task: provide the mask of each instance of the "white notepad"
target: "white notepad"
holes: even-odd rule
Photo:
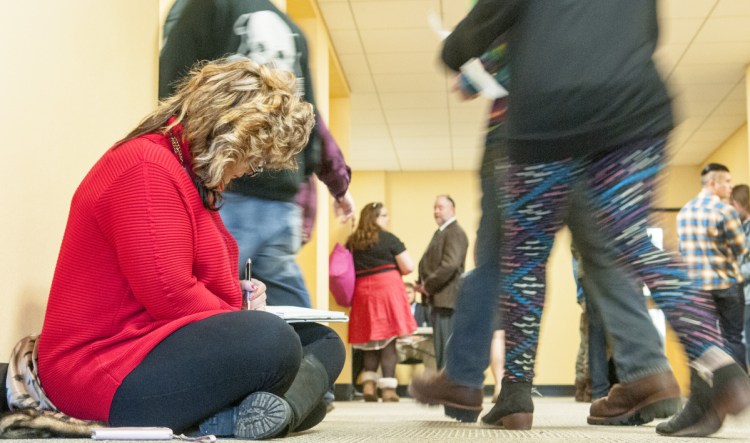
[[[110,427],[108,428],[96,428],[92,429],[92,439],[99,440],[172,440],[173,433],[170,428],[162,427]]]
[[[289,323],[302,322],[348,322],[349,318],[345,313],[338,311],[333,311],[313,309],[294,306],[267,306],[266,311],[274,314],[284,319]]]

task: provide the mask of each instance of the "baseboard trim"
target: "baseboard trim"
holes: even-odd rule
[[[543,397],[563,397],[574,396],[575,392],[575,385],[533,385]],[[361,392],[362,386],[349,384],[335,384],[334,389],[335,401],[348,401],[357,400],[357,394]],[[409,397],[407,385],[399,385],[397,388],[398,395],[402,397]],[[484,390],[484,395],[492,397],[494,391],[494,385],[485,385]]]

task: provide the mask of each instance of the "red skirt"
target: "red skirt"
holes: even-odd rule
[[[412,334],[417,328],[416,322],[411,311],[403,281],[399,272],[394,270],[356,278],[349,323],[349,343],[354,344],[361,344],[376,340],[384,340],[394,337]]]

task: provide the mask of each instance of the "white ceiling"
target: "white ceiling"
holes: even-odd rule
[[[438,62],[440,39],[428,22],[428,15],[436,14],[445,29],[452,29],[470,7],[470,0],[318,0],[322,12],[351,90],[352,112],[348,162],[354,169],[400,171],[427,170],[474,170],[479,166],[489,103],[484,98],[462,103],[450,91],[451,75]],[[672,164],[691,165],[700,163],[745,122],[747,117],[745,70],[750,63],[750,0],[659,0],[661,29],[660,46],[656,55],[657,62],[674,95],[678,125],[671,139]]]

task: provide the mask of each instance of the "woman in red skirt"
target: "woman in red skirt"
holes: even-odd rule
[[[414,268],[413,262],[403,243],[394,235],[387,231],[388,213],[382,203],[369,203],[362,209],[357,228],[347,240],[347,247],[353,252],[356,275],[356,281],[349,322],[349,340],[353,347],[363,351],[363,393],[366,401],[377,401],[376,387],[381,388],[381,395],[384,402],[394,402],[399,400],[396,389],[395,367],[397,363],[396,341],[398,337],[412,334],[417,328],[407,297],[405,286],[401,276],[411,273]],[[377,370],[380,365],[382,378],[378,377]]]

